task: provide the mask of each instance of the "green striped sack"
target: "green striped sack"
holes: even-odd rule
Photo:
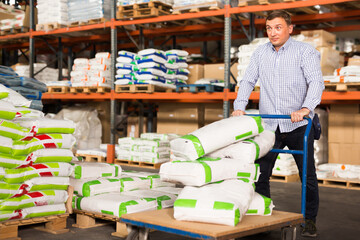
[[[110,177],[116,177],[121,175],[122,170],[120,166],[115,164],[104,163],[90,162],[75,162],[77,163],[72,163],[74,170],[71,176],[74,178],[79,179],[89,178]]]
[[[23,138],[29,130],[27,128],[20,126],[21,125],[10,121],[0,119],[0,135],[6,137],[16,140]]]
[[[54,215],[65,214],[66,212],[66,208],[64,203],[60,203],[60,204],[47,205],[41,206],[37,206],[26,208],[22,210],[22,218],[26,219],[31,218],[38,217],[42,217]]]

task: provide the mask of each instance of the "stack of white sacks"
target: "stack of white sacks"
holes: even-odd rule
[[[8,30],[12,28],[18,27],[22,27],[24,23],[25,15],[25,11],[18,9],[14,9],[16,8],[12,5],[8,5],[1,2],[0,3],[0,14],[3,15],[1,14],[5,15],[1,18],[0,23],[0,30]],[[4,17],[8,15],[8,18]]]
[[[39,111],[30,109],[26,107],[28,101],[20,95],[10,89],[0,88],[0,184],[0,220],[17,219],[43,216],[66,213],[65,204],[68,197],[67,190],[69,183],[69,177],[72,171],[72,167],[69,163],[74,157],[71,149],[74,143],[74,138],[71,134],[75,131],[73,121],[63,120],[52,120],[44,118],[44,114]]]
[[[141,162],[156,163],[160,163],[170,161],[170,140],[178,136],[168,134],[142,133],[139,138],[127,137],[118,139],[118,146],[119,150],[117,154],[117,159],[134,161]]]
[[[174,187],[174,185],[160,181],[160,176],[152,173],[129,171],[122,171],[121,167],[113,164],[101,163],[79,162],[74,162],[74,173],[69,181],[74,188],[73,207],[75,209],[94,212],[102,214],[106,214],[119,217],[123,214],[159,209],[173,206],[175,200],[177,195],[180,190]]]
[[[224,1],[222,0],[174,0],[173,9],[175,11],[180,11],[194,8],[203,7],[216,7],[223,8],[224,4]]]
[[[352,65],[343,67],[340,68],[335,70],[333,76],[324,76],[324,81],[328,83],[339,83],[360,82],[360,66]],[[354,58],[360,58],[360,56],[354,56]]]
[[[100,52],[95,55],[95,58],[90,59],[84,58],[76,58],[74,61],[73,70],[70,75],[71,75],[71,81],[73,87],[95,86],[104,87],[111,87],[111,67],[110,69],[111,64],[110,53],[104,52]]]
[[[290,154],[288,154],[280,153],[278,156],[274,166],[272,174],[281,175],[285,175],[285,176],[298,174],[298,170],[294,157]],[[284,148],[287,150],[288,150],[288,148]]]
[[[143,3],[147,3],[150,1],[148,0],[117,0],[117,6],[123,6],[136,4]],[[175,0],[157,0],[157,2],[161,2],[169,5],[173,5],[174,1]]]
[[[66,25],[68,24],[68,3],[67,5],[68,0],[57,0],[53,1],[43,0],[38,0],[37,3],[38,15],[37,13],[38,19],[38,24],[45,24],[52,23],[52,24],[56,23]]]
[[[320,179],[324,179],[334,177],[341,178],[347,180],[360,180],[360,165],[341,164],[331,163],[325,163],[327,164],[322,164],[317,167],[317,177]]]
[[[68,17],[69,23],[76,22],[89,21],[87,20],[103,18],[110,19],[111,4],[111,0],[67,0],[68,10]]]
[[[188,78],[189,71],[187,70],[188,65],[186,62],[187,52],[182,50],[170,50],[165,52],[157,49],[147,49],[139,51],[137,54],[130,52],[121,50],[118,53],[116,68],[117,68],[115,85],[149,84],[156,85],[168,88],[176,88],[176,84],[184,84]]]
[[[264,131],[260,117],[253,117],[244,115],[221,120],[208,125],[180,138],[175,139],[170,142],[172,154],[172,162],[161,164],[160,173],[161,180],[180,183],[185,185],[174,204],[174,215],[175,219],[223,224],[233,226],[237,225],[245,214],[268,215],[272,214],[273,205],[271,200],[254,192],[254,184],[258,179],[260,172],[259,166],[253,162],[268,153],[274,144],[275,134],[270,131]]]

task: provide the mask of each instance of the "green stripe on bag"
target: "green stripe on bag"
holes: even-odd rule
[[[258,127],[258,132],[259,134],[264,131],[264,126],[263,128],[262,123],[261,119],[262,120],[260,116],[253,116],[255,117],[251,117],[256,121],[256,123]]]
[[[11,154],[12,150],[12,148],[10,147],[0,146],[0,152],[3,153],[7,154]]]
[[[57,162],[71,162],[72,158],[71,156],[48,156],[44,157],[37,157],[35,163],[40,163]]]
[[[174,207],[178,207],[195,208],[196,206],[197,200],[193,199],[177,199],[174,203]]]
[[[15,118],[16,114],[15,112],[3,111],[0,110],[0,118],[8,120],[13,120]]]
[[[59,210],[57,211],[44,212],[40,213],[33,213],[26,215],[25,219],[26,218],[41,217],[53,215],[63,214],[67,211]]]
[[[243,134],[239,135],[235,137],[235,140],[240,140],[252,135],[254,134],[252,133],[254,132],[250,131],[248,132],[247,132]]]
[[[248,209],[247,214],[257,214],[258,212],[258,210],[256,209]]]
[[[249,142],[254,144],[256,149],[256,155],[254,161],[258,159],[259,157],[260,149],[258,143],[251,139],[248,139],[243,141]]]
[[[237,175],[237,177],[245,177],[249,178],[251,175],[251,173],[245,172],[238,172]]]
[[[102,177],[111,177],[112,175],[112,173],[102,173]]]
[[[197,153],[198,157],[200,157],[206,154],[205,153],[205,152],[202,145],[200,141],[196,136],[192,135],[185,135],[180,138],[184,139],[189,140],[192,142]]]
[[[76,209],[81,210],[82,210],[81,207],[81,202],[84,197],[78,197],[76,200]]]
[[[256,167],[255,171],[255,175],[254,180],[256,180],[258,175],[259,169],[260,168],[259,164],[256,163],[255,166]]]
[[[81,179],[82,175],[82,167],[80,166],[76,166],[74,171],[75,175],[76,180],[77,179]]]
[[[114,215],[114,213],[110,211],[102,210],[101,209],[101,213],[110,215]]]
[[[232,203],[225,202],[215,201],[213,207],[213,209],[220,210],[232,210],[234,208],[234,204]]]
[[[271,209],[268,207],[271,205],[272,199],[267,197],[260,194],[261,198],[262,197],[264,201],[264,215],[269,215],[271,213]]]
[[[133,205],[137,205],[139,203],[134,200],[132,200],[130,201],[124,202],[120,204],[119,209],[119,217],[123,216],[122,215],[127,213],[127,206]]]
[[[239,208],[235,210],[234,222],[234,226],[236,226],[240,221],[240,212]]]
[[[92,180],[94,181],[89,181],[83,184],[82,193],[83,196],[88,197],[90,196],[90,187],[93,185],[97,185],[102,183],[98,180]]]
[[[53,128],[39,128],[37,132],[37,134],[55,133],[70,134],[74,133],[74,130],[76,129],[70,128],[59,128],[55,127]]]
[[[212,178],[212,176],[211,167],[207,164],[205,162],[199,161],[199,163],[203,166],[205,173],[205,183],[211,182]]]

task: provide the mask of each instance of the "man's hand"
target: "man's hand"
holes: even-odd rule
[[[303,120],[305,116],[306,116],[310,114],[310,110],[306,108],[303,108],[299,110],[291,113],[291,122],[299,122]]]
[[[245,112],[241,110],[237,110],[233,111],[231,115],[234,116],[238,116],[245,115]]]

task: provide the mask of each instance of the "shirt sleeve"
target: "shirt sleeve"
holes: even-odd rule
[[[320,54],[315,48],[309,47],[304,52],[301,65],[303,72],[305,78],[308,86],[308,88],[304,103],[303,102],[302,108],[306,108],[310,110],[310,111],[314,111],[315,107],[321,102],[321,98],[324,87],[324,81],[322,75],[320,61]]]
[[[247,106],[250,95],[254,88],[257,81],[259,77],[259,48],[257,48],[251,57],[250,62],[245,72],[245,74],[239,85],[237,97],[234,102],[234,110],[240,110],[245,111],[246,106]]]

